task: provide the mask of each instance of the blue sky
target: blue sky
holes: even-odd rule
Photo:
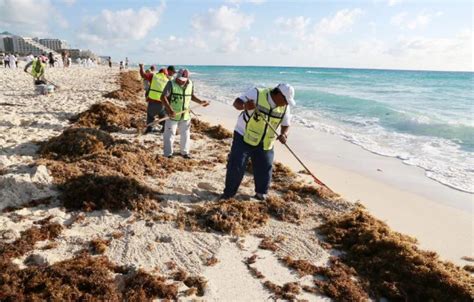
[[[67,40],[73,47],[90,49],[101,55],[110,55],[117,61],[127,56],[134,62],[174,64],[263,65],[411,69],[452,70],[473,70],[472,52],[473,8],[472,2],[467,0],[443,1],[378,0],[356,1],[318,1],[226,0],[216,1],[166,0],[162,1],[60,0],[0,0],[0,29],[28,36],[55,37]],[[37,13],[38,7],[42,7],[41,14]]]

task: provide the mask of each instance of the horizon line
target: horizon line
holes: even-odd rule
[[[168,65],[181,66],[196,66],[227,67],[260,67],[283,68],[307,68],[330,69],[340,69],[363,70],[391,71],[397,71],[420,72],[441,72],[464,73],[474,73],[474,70],[448,70],[426,69],[408,69],[386,68],[379,68],[357,67],[331,67],[309,66],[301,66],[279,65],[237,65],[215,64],[161,64],[153,63],[155,64],[146,63],[143,65],[163,65],[170,66]],[[139,63],[133,63],[138,64]]]

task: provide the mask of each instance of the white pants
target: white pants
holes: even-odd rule
[[[175,139],[176,133],[177,128],[179,127],[180,135],[180,150],[182,155],[189,154],[190,144],[190,120],[184,121],[185,120],[180,121],[176,121],[168,119],[165,123],[164,140],[164,156],[171,156],[173,153],[173,144]]]

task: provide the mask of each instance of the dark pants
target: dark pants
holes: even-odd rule
[[[223,198],[229,198],[235,195],[240,185],[247,167],[248,160],[250,157],[252,163],[255,187],[255,193],[267,194],[270,185],[272,173],[272,166],[274,155],[274,151],[273,149],[266,151],[263,148],[263,143],[260,144],[254,147],[244,142],[243,136],[234,131],[233,143],[228,159],[224,194]]]
[[[150,101],[148,102],[147,111],[147,122],[146,120],[147,125],[153,122],[155,118],[155,116],[158,116],[160,118],[164,117],[166,114],[165,108],[164,107],[161,102],[154,102]]]

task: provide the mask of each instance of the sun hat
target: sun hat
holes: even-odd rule
[[[177,74],[177,75],[176,79],[181,80],[179,81],[186,82],[188,80],[189,76],[189,71],[186,69],[180,69]]]
[[[295,93],[294,88],[290,85],[286,83],[281,83],[275,88],[278,88],[283,95],[284,95],[286,100],[288,103],[288,105],[295,106],[296,104],[294,98]]]

